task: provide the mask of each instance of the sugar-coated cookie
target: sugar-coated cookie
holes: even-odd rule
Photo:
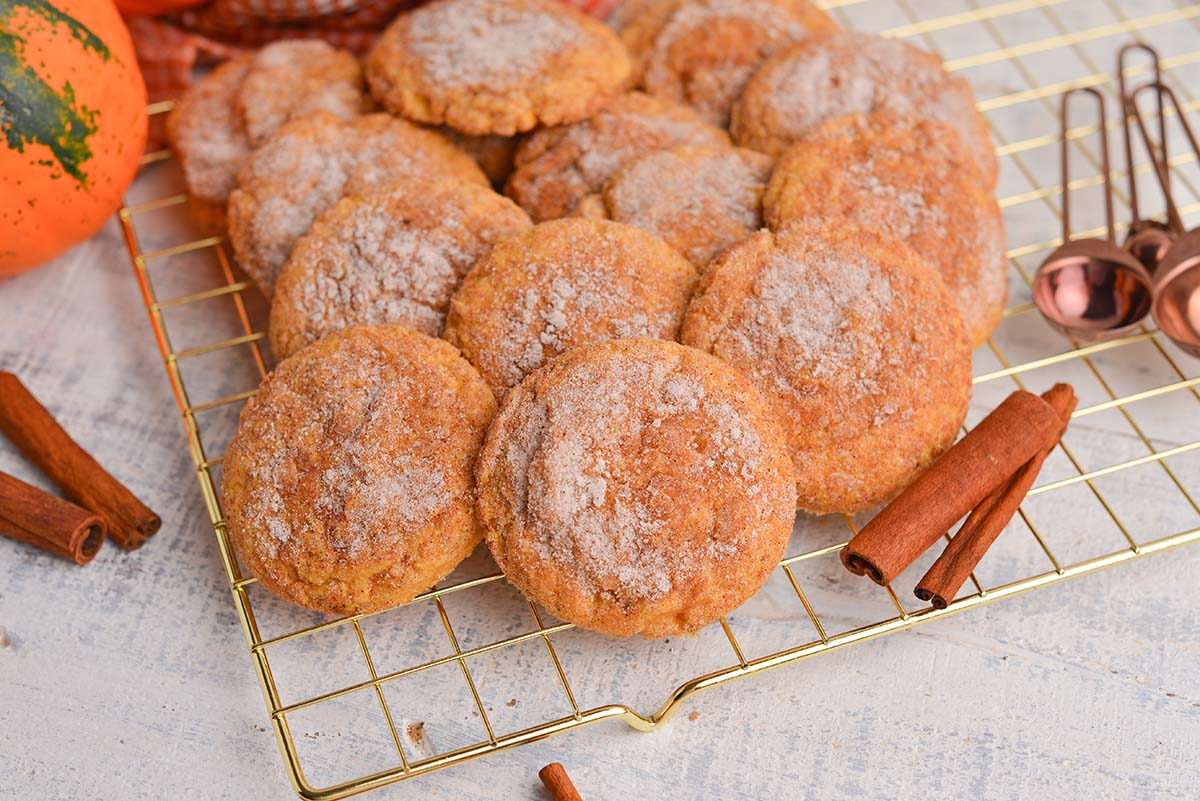
[[[474,510],[475,495],[472,468],[496,408],[494,398],[473,368],[448,344],[399,326],[347,328],[281,362],[246,406],[222,467],[222,502],[229,539],[241,562],[268,590],[293,603],[332,614],[360,614],[403,604],[450,573],[483,538]]]
[[[238,263],[251,277],[269,299],[278,273],[297,239],[308,231],[315,219],[344,196],[412,177],[449,177],[489,185],[486,176],[468,155],[438,134],[385,114],[372,114],[343,120],[327,112],[314,112],[284,125],[260,147],[239,171],[237,188],[231,193],[229,203],[229,237]]]
[[[825,121],[850,114],[867,114],[881,110],[904,116],[927,117],[946,124],[957,132],[989,189],[995,185],[998,167],[985,119],[976,109],[973,89],[965,79],[946,73],[938,57],[902,41],[856,32],[846,32],[808,39],[775,54],[753,75],[733,111],[731,129],[736,143],[777,156]]]
[[[936,272],[901,241],[837,217],[790,221],[775,232],[759,232],[727,251],[706,272],[685,319],[680,341],[714,355],[747,374],[769,400],[785,431],[795,468],[799,509],[814,513],[857,512],[888,501],[953,443],[965,416],[971,389],[971,350],[957,308]]]
[[[404,180],[363,194],[346,197],[327,210],[297,242],[277,279],[272,300],[269,331],[272,349],[277,358],[284,358],[323,336],[354,325],[401,324],[435,337],[441,335],[450,298],[470,268],[500,240],[528,229],[532,225],[527,215],[510,200],[481,185],[452,178]]]
[[[424,124],[444,124],[471,135],[495,134],[510,135],[544,125],[567,123],[586,117],[604,99],[626,87],[630,74],[629,57],[618,39],[604,24],[557,0],[436,0],[399,16],[383,33],[364,60],[373,96],[388,110]]]
[[[567,216],[575,212],[578,204],[588,195],[599,192],[616,171],[642,155],[662,149],[681,145],[726,146],[730,142],[727,132],[703,122],[691,109],[654,98],[639,92],[630,92],[612,99],[588,119],[572,124],[538,130],[522,140],[515,155],[515,169],[507,183],[506,193],[527,210],[536,222]]]
[[[513,584],[557,617],[608,635],[657,637],[694,632],[736,608],[761,586],[782,557],[794,523],[795,490],[785,439],[763,398],[745,377],[715,358],[675,343],[635,338],[580,347],[529,377],[510,393],[489,434],[477,465],[478,509],[492,555]]]
[[[825,215],[840,216],[865,226],[877,228],[907,244],[938,271],[957,304],[973,346],[981,345],[1001,321],[1007,295],[1007,265],[1003,217],[996,198],[986,190],[975,166],[952,129],[932,120],[894,117],[878,111],[870,116],[857,115],[833,120],[784,153],[773,174],[764,199],[764,215],[771,226],[778,227],[788,220]]]
[[[674,340],[697,278],[696,271],[682,256],[658,239],[638,229],[611,222],[573,218],[543,223],[499,243],[472,269],[452,299],[444,336],[480,371],[499,398],[524,377],[564,352],[591,342],[615,338],[653,337]]]

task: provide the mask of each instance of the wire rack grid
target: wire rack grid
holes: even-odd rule
[[[822,4],[848,26],[906,38],[944,57],[947,67],[973,80],[1002,164],[1000,194],[1010,233],[1010,307],[997,334],[977,353],[973,420],[1015,387],[1039,389],[1061,378],[1075,382],[1082,399],[1071,430],[1011,528],[945,611],[904,602],[895,590],[844,579],[836,554],[864,519],[801,519],[785,559],[757,598],[696,638],[670,643],[622,643],[575,630],[514,593],[485,555],[478,555],[443,583],[404,607],[372,615],[329,619],[276,602],[243,572],[227,540],[218,492],[220,463],[241,406],[267,372],[261,299],[235,272],[220,238],[189,236],[185,196],[166,152],[148,154],[134,197],[118,215],[183,424],[234,601],[291,783],[304,799],[338,799],[593,723],[616,718],[642,731],[666,722],[689,696],[704,689],[1200,539],[1200,458],[1200,370],[1149,325],[1114,342],[1074,347],[1048,331],[1029,301],[1029,284],[1038,260],[1054,248],[1064,187],[1057,185],[1057,95],[1068,86],[1095,86],[1111,94],[1116,47],[1136,36],[1162,47],[1165,79],[1181,93],[1185,114],[1200,107],[1192,68],[1200,69],[1200,7],[1186,0],[1140,3],[1081,0],[828,0]],[[1097,126],[1090,123],[1069,131],[1078,159],[1090,168],[1069,185],[1080,220],[1100,207]],[[1182,214],[1194,225],[1200,212],[1195,156],[1177,147],[1171,160]],[[652,664],[660,683],[645,712],[624,696],[626,671]],[[346,732],[332,750],[313,751],[318,725]],[[1152,197],[1151,164],[1143,151],[1131,177]],[[921,562],[896,582],[906,593],[925,566]],[[1128,202],[1123,168],[1114,172],[1120,204]],[[536,697],[524,717],[513,714],[519,698]],[[611,653],[634,654],[614,673]],[[331,722],[310,723],[307,718],[332,708]],[[373,756],[347,767],[349,750]],[[1148,75],[1148,65],[1139,64],[1129,76]]]

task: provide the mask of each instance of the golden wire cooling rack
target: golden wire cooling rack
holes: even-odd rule
[[[261,298],[233,270],[220,239],[190,235],[178,177],[165,152],[150,155],[119,219],[184,426],[233,597],[291,783],[304,798],[337,799],[603,720],[618,719],[639,730],[652,730],[670,718],[690,695],[717,685],[1200,539],[1200,508],[1190,487],[1200,486],[1200,362],[1190,360],[1150,327],[1108,343],[1077,348],[1050,332],[1030,304],[1029,282],[1039,260],[1056,246],[1062,190],[1057,182],[1057,94],[1071,86],[1097,86],[1112,95],[1115,49],[1136,36],[1161,49],[1166,80],[1183,96],[1185,113],[1200,107],[1191,87],[1200,85],[1200,6],[1188,0],[1001,0],[828,0],[823,5],[848,26],[906,38],[943,56],[948,68],[970,78],[991,125],[1002,167],[1000,193],[1009,229],[1011,306],[996,334],[976,356],[974,421],[1016,386],[1039,391],[1059,379],[1073,382],[1082,398],[1070,431],[1011,527],[948,609],[940,611],[913,603],[910,590],[928,563],[920,562],[888,589],[849,577],[837,563],[837,553],[862,519],[801,519],[786,557],[763,590],[743,608],[693,638],[656,642],[610,640],[553,619],[510,589],[484,554],[477,554],[448,580],[406,606],[373,615],[333,619],[292,608],[268,596],[239,566],[226,538],[218,493],[220,463],[241,407],[266,372]],[[1074,209],[1079,219],[1100,208],[1096,125],[1083,125],[1069,132],[1075,151]],[[1181,209],[1194,226],[1200,209],[1200,167],[1189,153],[1171,158]],[[1143,151],[1133,172],[1145,198],[1155,196],[1148,160]],[[630,698],[633,687],[657,687],[649,698]],[[1120,190],[1129,175],[1122,167],[1113,177]],[[1148,74],[1140,63],[1129,77]]]

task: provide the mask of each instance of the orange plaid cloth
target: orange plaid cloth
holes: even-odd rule
[[[377,34],[399,12],[419,4],[423,0],[213,0],[203,5],[164,17],[136,17],[127,19],[151,101],[175,97],[190,85],[194,67],[223,61],[243,50],[281,39],[315,37],[357,53],[365,52]],[[588,13],[604,19],[622,0],[562,0]]]

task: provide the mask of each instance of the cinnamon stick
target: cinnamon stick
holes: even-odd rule
[[[974,511],[916,587],[915,594],[920,600],[930,602],[936,609],[944,609],[956,595],[996,539],[1016,513],[1032,486],[1046,459],[1061,439],[1078,402],[1072,386],[1058,383],[1041,397],[1054,408],[1061,422],[1059,433],[1052,443],[1019,469],[1011,481],[1002,485]]]
[[[67,499],[103,517],[109,534],[121,548],[134,549],[142,546],[161,526],[161,519],[138,499],[71,438],[14,374],[0,371],[0,431],[57,486]]]
[[[6,473],[0,471],[0,533],[81,565],[91,562],[105,540],[105,524],[101,517]]]
[[[1057,412],[1039,396],[1017,390],[899,495],[859,532],[841,552],[841,560],[847,569],[858,575],[866,575],[878,584],[886,585],[910,565],[960,519],[977,506],[997,487],[1011,479],[1018,469],[1057,438],[1060,422]]]
[[[572,782],[562,764],[556,762],[543,767],[538,774],[554,801],[582,801],[581,797]]]

